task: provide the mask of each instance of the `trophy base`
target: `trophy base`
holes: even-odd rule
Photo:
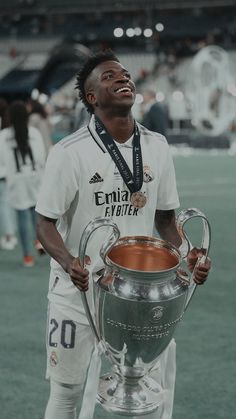
[[[150,377],[136,378],[130,378],[122,377],[117,374],[109,374],[102,375],[100,379],[97,397],[97,401],[106,411],[115,413],[126,416],[136,416],[148,414],[157,410],[163,401],[163,389],[159,384]]]

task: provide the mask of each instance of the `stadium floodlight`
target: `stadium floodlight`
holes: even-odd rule
[[[135,32],[133,28],[128,28],[126,31],[126,35],[129,37],[134,37],[135,36]]]
[[[160,22],[156,24],[155,27],[155,28],[158,32],[162,32],[164,29],[164,25]]]
[[[148,38],[152,36],[153,34],[153,30],[150,28],[146,28],[145,30],[144,28],[143,35],[147,38]]]
[[[118,38],[123,36],[124,32],[124,30],[122,28],[118,27],[116,28],[115,28],[113,33],[115,37],[116,37]]]
[[[135,27],[134,30],[136,36],[140,36],[142,33],[142,29],[139,27]]]

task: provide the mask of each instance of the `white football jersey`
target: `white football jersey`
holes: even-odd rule
[[[12,208],[19,210],[23,210],[35,206],[37,200],[39,188],[44,169],[46,157],[42,136],[36,128],[29,127],[28,131],[29,137],[29,143],[32,154],[31,159],[28,153],[23,161],[23,159],[17,145],[14,135],[13,128],[6,128],[0,132],[0,145],[1,149],[0,158],[0,168],[4,168],[7,185],[7,192],[8,200]]]
[[[67,248],[72,255],[78,256],[79,243],[84,229],[88,223],[96,217],[111,217],[120,230],[120,236],[146,235],[153,236],[155,209],[166,210],[174,209],[179,206],[174,167],[169,147],[166,140],[162,135],[150,131],[138,123],[141,136],[140,140],[144,173],[144,180],[141,191],[145,194],[147,201],[143,208],[135,208],[130,201],[130,192],[111,157],[95,131],[94,117],[92,117],[88,127],[84,127],[58,142],[50,152],[36,208],[37,212],[47,217],[58,220],[57,227]],[[57,262],[53,259],[51,263],[52,271],[49,288],[49,299],[58,304],[77,321],[86,323],[80,297],[80,293]],[[91,259],[91,271],[96,271],[101,265],[101,261],[98,255],[102,244],[111,233],[111,228],[97,230],[89,241],[86,253]],[[116,143],[120,151],[133,173],[132,137],[123,144]]]

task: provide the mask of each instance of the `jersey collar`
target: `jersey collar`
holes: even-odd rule
[[[88,128],[93,138],[98,145],[103,151],[105,153],[107,153],[107,151],[105,147],[97,133],[95,127],[95,119],[93,114],[92,116],[89,123]],[[117,147],[120,148],[132,148],[133,144],[133,134],[125,143],[121,144],[117,142],[116,143]]]

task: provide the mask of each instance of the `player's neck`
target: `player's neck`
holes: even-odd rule
[[[134,130],[134,120],[132,114],[128,114],[130,115],[122,116],[114,116],[98,115],[98,116],[101,120],[109,133],[117,142],[122,143],[126,142],[132,135]]]

